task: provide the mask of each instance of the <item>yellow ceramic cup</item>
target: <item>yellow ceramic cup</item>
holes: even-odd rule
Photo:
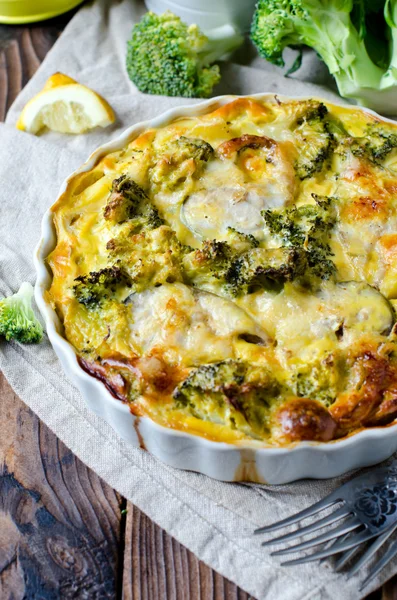
[[[0,0],[0,23],[9,24],[18,24],[34,22],[52,18],[60,14],[64,13],[73,8],[82,2],[82,0]]]

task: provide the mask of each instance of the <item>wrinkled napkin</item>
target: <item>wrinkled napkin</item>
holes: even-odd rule
[[[75,454],[106,481],[207,564],[258,599],[275,600],[333,599],[355,600],[365,595],[357,590],[366,573],[366,568],[348,582],[343,576],[335,574],[328,562],[283,569],[252,534],[255,528],[286,516],[318,500],[339,485],[345,478],[329,481],[304,481],[282,486],[251,485],[219,482],[199,474],[175,470],[161,463],[146,452],[128,445],[101,418],[90,412],[72,382],[67,380],[47,339],[41,345],[31,346],[0,342],[0,367],[17,394],[57,435]],[[63,179],[82,163],[97,146],[118,136],[129,125],[152,117],[174,106],[198,101],[141,95],[128,79],[124,65],[126,44],[132,25],[144,11],[143,4],[129,0],[116,1],[99,0],[93,4],[85,4],[71,21],[36,73],[10,109],[6,124],[0,125],[0,296],[15,292],[23,280],[35,281],[32,255],[39,238],[42,213],[54,202]],[[40,90],[48,76],[57,71],[61,71],[94,88],[110,102],[117,114],[117,122],[106,130],[98,129],[83,136],[68,136],[48,132],[38,137],[17,131],[14,124],[25,102]],[[303,67],[294,78],[284,78],[279,69],[258,58],[249,44],[237,54],[236,62],[222,64],[223,79],[214,93],[253,93],[266,91],[337,98],[325,68],[311,51],[305,54]],[[366,591],[376,588],[396,571],[395,563],[386,568],[381,575]]]

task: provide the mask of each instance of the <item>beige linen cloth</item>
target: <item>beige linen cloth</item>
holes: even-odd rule
[[[256,527],[287,516],[326,495],[343,481],[306,481],[276,487],[225,483],[212,480],[199,474],[177,471],[159,462],[146,452],[129,446],[100,418],[88,410],[78,391],[65,376],[49,343],[46,339],[41,345],[29,346],[0,342],[0,366],[15,391],[81,460],[206,563],[259,600],[358,599],[365,595],[357,590],[366,573],[365,569],[347,583],[342,575],[334,574],[329,563],[311,564],[295,568],[282,568],[252,533]],[[99,0],[93,4],[85,4],[70,23],[35,75],[11,108],[6,124],[0,127],[0,296],[11,294],[23,280],[35,281],[32,255],[40,235],[40,222],[43,213],[55,200],[63,179],[82,163],[96,146],[116,137],[129,125],[153,117],[171,107],[196,101],[140,95],[128,79],[125,70],[125,48],[132,24],[144,10],[142,5],[132,0],[114,1]],[[47,133],[37,137],[15,130],[14,124],[25,102],[42,87],[47,77],[57,71],[61,71],[94,88],[110,101],[119,118],[112,127],[80,136],[70,136]],[[253,93],[267,91],[290,94],[336,97],[329,87],[326,72],[313,54],[308,53],[298,79],[284,79],[276,68],[255,56],[251,48],[239,53],[240,64],[227,63],[223,67],[223,80],[216,93]],[[396,571],[397,562],[387,568],[366,592],[379,586]]]

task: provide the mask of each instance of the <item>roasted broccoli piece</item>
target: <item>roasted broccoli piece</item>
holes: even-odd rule
[[[252,234],[248,234],[240,232],[232,227],[228,227],[227,231],[228,237],[228,243],[232,246],[233,250],[239,253],[246,251],[259,246],[259,242]]]
[[[206,37],[196,25],[186,25],[181,19],[170,12],[158,15],[148,11],[133,29],[131,39],[128,43],[126,64],[129,77],[141,92],[169,96],[198,97],[210,97],[214,86],[220,81],[219,67],[211,64],[241,45],[243,38],[232,26],[228,25],[215,30]]]
[[[195,259],[197,263],[202,263],[210,266],[211,269],[220,276],[228,266],[229,262],[233,255],[233,250],[227,242],[214,240],[205,240],[202,245],[202,248],[195,251]]]
[[[329,354],[322,359],[313,363],[308,363],[296,369],[292,376],[290,383],[291,388],[296,396],[308,398],[319,401],[328,407],[335,401],[343,385],[343,379],[344,367],[342,359],[331,354]]]
[[[302,249],[293,247],[270,248],[272,249],[259,248],[253,249],[243,254],[233,261],[226,275],[226,279],[235,295],[251,293],[259,288],[272,289],[277,288],[286,281],[290,281],[304,273],[306,264],[304,251]]]
[[[306,262],[306,273],[314,275],[323,279],[328,279],[335,273],[335,266],[330,257],[332,253],[329,244],[329,233],[335,223],[335,217],[332,204],[333,198],[323,198],[313,194],[316,205],[309,204],[298,207],[269,210],[261,212],[270,233],[278,239],[285,248],[293,248],[304,253],[304,258],[300,254],[300,259]]]
[[[397,135],[394,130],[394,128],[389,130],[385,125],[378,123],[368,124],[368,126],[363,137],[351,137],[347,139],[345,143],[351,151],[353,155],[360,158],[364,158],[375,164],[380,165],[388,157],[391,152],[397,148]]]
[[[209,143],[200,138],[190,138],[185,136],[181,136],[172,143],[175,149],[174,158],[176,153],[180,154],[178,162],[187,159],[192,158],[197,161],[208,162],[214,155],[214,150]]]
[[[336,142],[335,136],[331,129],[328,116],[328,108],[322,103],[314,100],[310,100],[302,103],[303,109],[292,124],[291,128],[296,139],[296,143],[299,148],[299,156],[295,163],[295,170],[298,177],[303,180],[312,176],[323,169],[329,161],[332,155]]]
[[[214,151],[211,145],[205,141],[199,138],[189,138],[181,135],[180,137],[167,143],[157,151],[158,159],[153,167],[151,171],[151,180],[153,185],[168,189],[174,188],[181,183],[185,183],[187,178],[198,178],[207,162],[211,160],[214,155]]]
[[[233,428],[241,430],[254,437],[261,436],[266,432],[270,405],[280,394],[281,386],[265,367],[253,366],[237,360],[227,360],[220,362],[201,366],[193,370],[186,380],[177,386],[173,394],[177,407],[184,409],[198,418],[206,420],[219,420]]]
[[[111,194],[104,210],[104,218],[108,221],[115,224],[120,224],[128,221],[134,226],[134,230],[139,232],[142,228],[149,229],[154,229],[160,226],[163,222],[159,215],[157,209],[153,206],[145,192],[135,181],[126,175],[123,175],[113,181]]]
[[[43,334],[43,330],[32,309],[33,288],[30,283],[24,282],[20,287],[19,291],[11,296],[0,300],[0,336],[4,336],[7,341],[13,339],[22,343],[36,343],[41,341]]]
[[[123,295],[127,289],[131,287],[131,281],[129,276],[123,269],[116,265],[104,268],[98,271],[93,271],[87,275],[83,275],[74,279],[76,283],[73,287],[74,293],[77,300],[88,308],[96,308],[102,305],[106,300],[113,299],[118,299],[118,296]]]
[[[205,240],[200,248],[192,251],[186,255],[183,261],[184,276],[187,281],[200,288],[223,287],[226,294],[229,293],[226,275],[230,267],[235,256],[235,251],[227,242],[214,240]]]
[[[300,249],[295,247],[266,249],[258,247],[258,243],[253,236],[247,236],[232,229],[231,236],[238,238],[238,245],[232,245],[225,241],[205,240],[201,248],[194,251],[187,255],[183,263],[187,280],[197,286],[206,288],[214,285],[228,296],[238,296],[252,292],[259,288],[273,289],[278,287],[285,282],[293,279],[304,273],[305,265],[305,253]]]
[[[182,269],[182,261],[187,252],[191,251],[190,247],[185,246],[179,242],[174,231],[169,227],[164,225],[156,229],[129,236],[125,231],[118,237],[109,241],[107,247],[111,260],[116,261],[128,276],[130,285],[134,292],[140,292],[150,287],[183,280]]]

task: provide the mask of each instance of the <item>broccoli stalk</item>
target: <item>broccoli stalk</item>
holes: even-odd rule
[[[42,326],[36,318],[31,305],[33,294],[33,287],[28,282],[23,282],[18,292],[11,296],[0,300],[0,336],[4,336],[7,341],[14,339],[22,343],[36,343],[41,341],[43,334]]]
[[[131,39],[128,43],[126,64],[129,77],[141,92],[158,95],[192,97],[210,97],[214,86],[220,81],[219,66],[211,64],[242,44],[243,37],[229,24],[204,35],[196,25],[187,25],[178,17],[168,11],[161,16],[150,12],[146,13],[138,24],[133,27]]]
[[[252,25],[252,38],[262,56],[271,62],[280,66],[284,66],[283,55],[284,47],[306,45],[315,49],[325,63],[336,80],[340,94],[344,97],[356,100],[360,104],[382,112],[394,113],[397,96],[397,53],[396,49],[397,37],[397,0],[387,0],[385,8],[385,18],[390,29],[391,59],[388,68],[381,67],[372,60],[367,49],[365,19],[376,7],[379,11],[378,3],[374,8],[370,2],[359,5],[361,15],[358,28],[354,23],[354,16],[357,11],[358,1],[352,0],[259,0]]]

